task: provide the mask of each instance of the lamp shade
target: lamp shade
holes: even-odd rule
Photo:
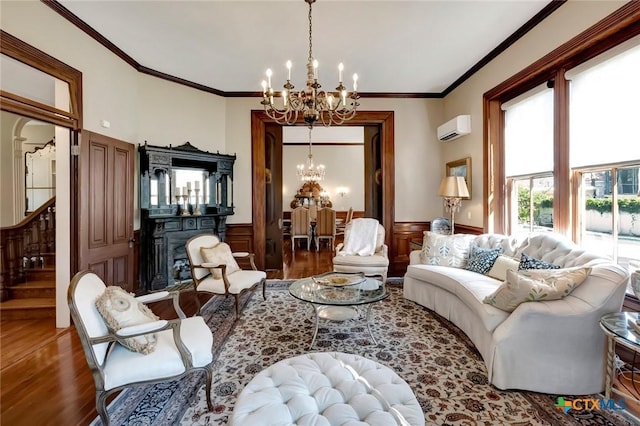
[[[469,197],[469,193],[464,177],[456,176],[446,176],[441,182],[439,189],[439,195],[443,197],[450,198],[462,198]]]

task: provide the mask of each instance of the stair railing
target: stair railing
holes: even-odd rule
[[[25,281],[25,269],[50,266],[46,264],[49,255],[55,252],[55,196],[31,213],[16,225],[0,228],[0,301],[9,300],[9,287]]]

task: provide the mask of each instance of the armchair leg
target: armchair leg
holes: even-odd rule
[[[106,407],[106,400],[108,395],[107,392],[101,391],[96,391],[96,409],[102,422],[103,426],[109,426],[110,423]]]
[[[262,282],[262,288],[263,300],[267,301],[266,300],[266,279],[263,279]]]
[[[212,374],[211,369],[207,367],[205,370],[206,377],[205,380],[205,384],[206,400],[208,409],[210,412],[213,411],[213,407],[211,399],[211,392]]]
[[[197,289],[194,290],[195,295],[196,305],[197,309],[195,314],[193,315],[196,316],[200,316],[201,314],[201,305]]]

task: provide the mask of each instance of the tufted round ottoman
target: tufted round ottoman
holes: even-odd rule
[[[389,368],[371,360],[357,355],[333,352],[307,354],[283,360],[258,373],[241,392],[236,403],[230,424],[236,426],[265,425],[278,425],[351,426],[367,424],[377,426],[408,425],[425,425],[424,416],[421,408],[408,384]]]

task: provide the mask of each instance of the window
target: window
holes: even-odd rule
[[[505,112],[504,145],[505,167],[506,187],[510,188],[506,205],[507,229],[509,234],[529,233],[541,227],[545,229],[552,227],[553,189],[553,89],[547,88],[546,83],[501,106]]]
[[[579,207],[580,237],[581,244],[588,250],[611,258],[624,267],[628,267],[630,261],[640,260],[640,200],[637,183],[640,172],[640,161],[636,167],[579,170],[576,175],[581,187]],[[626,194],[620,190],[626,187],[635,187],[635,191]],[[635,186],[622,184],[626,179],[636,182]]]
[[[487,220],[485,232],[517,233],[549,229],[565,234],[590,250],[609,257],[624,266],[640,258],[640,132],[636,131],[640,110],[640,26],[631,23],[640,20],[640,10],[626,3],[619,10],[485,94],[485,120],[488,124],[485,153],[487,159],[486,182],[488,193],[485,209]],[[517,109],[528,112],[520,114]]]
[[[549,174],[541,174],[528,177],[507,178],[507,186],[513,189],[509,193],[508,203],[509,209],[508,215],[510,226],[509,235],[526,235],[532,232],[547,231],[551,231],[553,227],[553,177]]]
[[[636,122],[640,113],[640,36],[635,38],[572,69],[565,76],[569,82],[570,98],[569,107],[570,129],[570,163],[579,184],[579,199],[576,219],[580,225],[577,237],[581,244],[590,250],[610,258],[628,268],[629,261],[640,259],[640,210],[638,185],[640,166],[640,136],[628,126]]]

